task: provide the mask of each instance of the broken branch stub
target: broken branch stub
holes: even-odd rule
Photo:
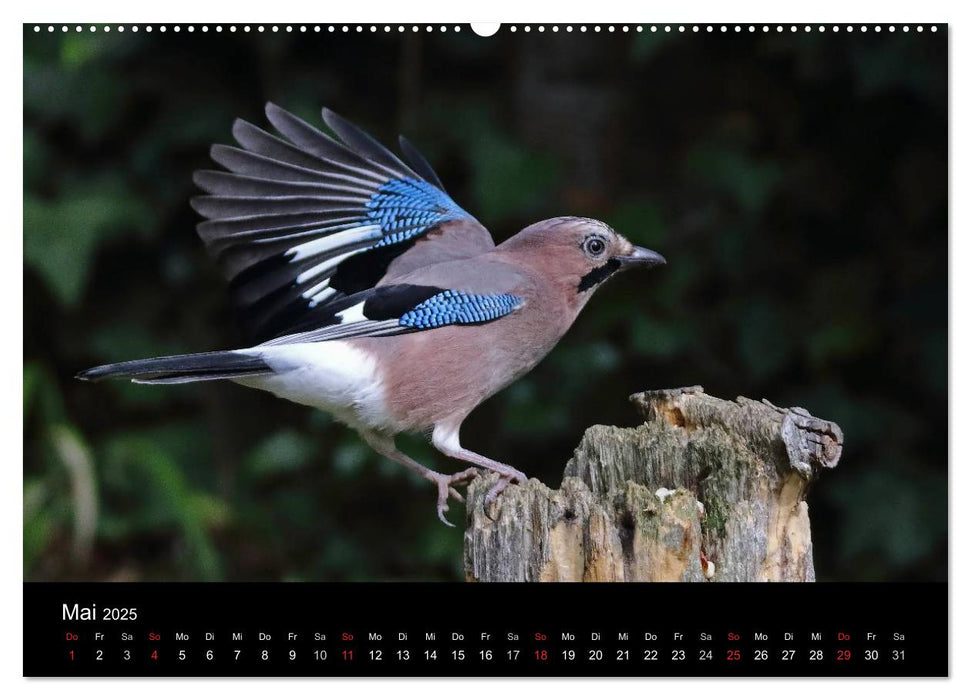
[[[733,402],[706,395],[700,387],[637,393],[630,398],[646,421],[636,428],[589,427],[567,466],[560,489],[554,490],[534,479],[526,485],[509,487],[491,507],[483,509],[485,496],[497,477],[479,477],[469,487],[465,555],[466,579],[478,581],[810,581],[815,579],[806,493],[821,471],[837,465],[844,440],[837,424],[813,417],[802,408],[786,409],[742,397]]]

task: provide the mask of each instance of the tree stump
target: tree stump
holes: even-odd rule
[[[554,490],[533,478],[526,486],[510,486],[489,508],[484,508],[485,495],[498,478],[494,475],[477,478],[469,487],[464,561],[467,581],[807,581],[815,580],[806,494],[822,470],[835,467],[841,455],[843,436],[837,424],[813,417],[803,408],[784,408],[744,398],[728,401],[706,395],[701,387],[637,393],[630,398],[646,421],[636,428],[589,427],[565,470],[560,489]]]

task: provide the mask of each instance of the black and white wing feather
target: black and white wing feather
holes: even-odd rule
[[[313,330],[285,335],[263,343],[261,347],[391,335],[421,331],[453,325],[477,325],[491,322],[515,312],[525,304],[524,298],[518,294],[506,292],[490,293],[476,293],[429,285],[411,284],[389,284],[351,295],[329,304],[331,316],[320,319],[321,326]]]
[[[275,105],[266,105],[266,115],[281,137],[238,119],[232,133],[240,147],[215,145],[210,156],[226,171],[206,170],[195,172],[195,183],[209,194],[193,198],[192,207],[208,220],[198,225],[198,233],[228,279],[241,318],[256,341],[309,330],[332,323],[335,314],[347,307],[347,299],[379,286],[393,265],[407,271],[445,260],[470,256],[495,246],[488,231],[446,194],[429,163],[404,139],[400,140],[408,165],[355,126],[325,108],[323,119],[337,136],[336,140]]]

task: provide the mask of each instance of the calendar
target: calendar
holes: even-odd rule
[[[943,677],[949,675],[949,451],[945,431],[949,398],[949,26],[945,23],[584,23],[424,24],[380,22],[237,23],[24,23],[23,675],[30,677],[820,677]]]
[[[635,584],[478,585],[384,584],[251,584],[223,585],[189,584],[27,584],[24,595],[31,614],[25,619],[25,674],[41,676],[518,676],[806,676],[823,677],[948,675],[945,585],[783,585],[731,584],[720,587]]]

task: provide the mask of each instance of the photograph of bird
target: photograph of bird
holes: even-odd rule
[[[253,345],[245,348],[120,362],[91,368],[76,375],[82,380],[127,379],[145,385],[227,380],[325,411],[356,431],[376,452],[404,466],[436,485],[438,517],[447,525],[448,497],[463,500],[458,490],[485,469],[500,475],[485,501],[490,504],[509,484],[524,484],[528,478],[518,469],[465,449],[459,440],[462,423],[477,406],[531,370],[551,351],[598,288],[618,271],[665,264],[661,254],[634,245],[602,221],[566,215],[532,224],[497,246],[484,226],[452,200],[427,160],[403,137],[399,138],[404,161],[352,124],[326,108],[321,113],[334,138],[275,105],[267,103],[266,116],[280,137],[239,119],[231,130],[240,147],[214,145],[210,157],[225,170],[198,170],[193,180],[206,194],[192,198],[191,205],[204,219],[197,232],[227,280]],[[438,474],[397,449],[394,436],[403,433],[427,433],[438,452],[473,466],[453,474]]]

